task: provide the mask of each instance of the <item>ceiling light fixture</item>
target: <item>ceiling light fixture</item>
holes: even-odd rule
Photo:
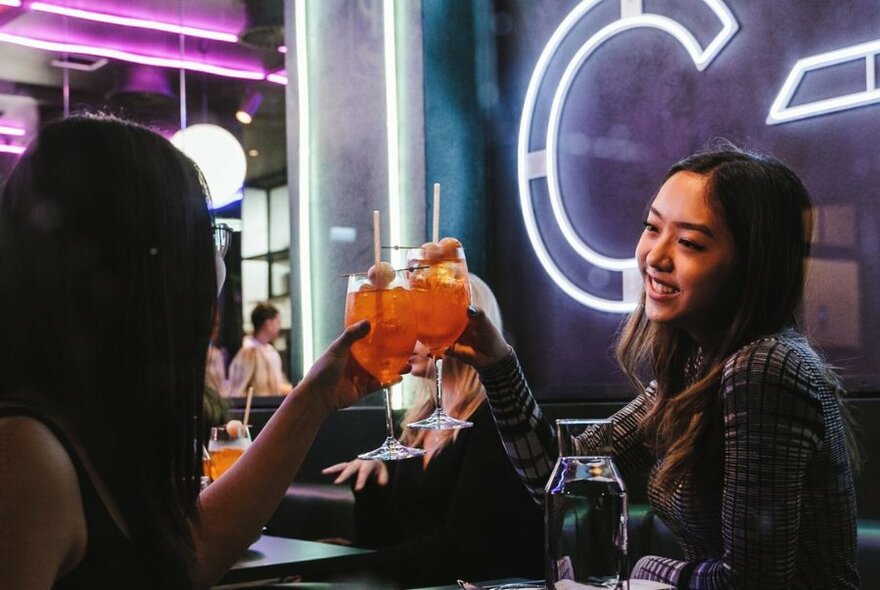
[[[7,6],[17,8],[21,6],[21,1],[19,0],[0,0],[0,6]]]
[[[284,85],[288,85],[288,78],[285,72],[278,70],[280,71],[273,72],[266,75],[266,81]]]
[[[170,141],[199,165],[209,189],[214,209],[220,208],[230,203],[241,199],[241,191],[246,175],[247,164],[244,150],[234,135],[225,129],[214,124],[196,124],[174,133]]]
[[[195,71],[232,78],[252,80],[263,80],[268,78],[264,71],[238,68],[176,58],[143,55],[123,50],[101,47],[41,40],[7,33],[0,33],[0,42],[49,51],[63,53],[75,53],[95,56],[152,66]]]
[[[116,25],[132,28],[138,28],[159,31],[224,42],[233,43],[238,43],[238,36],[233,33],[180,25],[148,19],[129,17],[60,6],[44,2],[32,2],[26,7],[30,10],[47,13],[79,19]],[[6,0],[0,0],[1,4]]]
[[[0,153],[5,153],[18,155],[22,154],[25,150],[25,146],[20,146],[0,144]]]
[[[252,121],[263,100],[263,96],[261,92],[254,90],[250,90],[246,94],[242,103],[235,115],[236,119],[241,123],[248,126]]]
[[[22,128],[0,124],[0,135],[4,135],[20,137],[25,135],[26,131]]]

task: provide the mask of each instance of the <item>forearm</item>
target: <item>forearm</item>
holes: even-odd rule
[[[330,412],[319,398],[320,393],[299,386],[287,397],[242,458],[227,472],[200,495],[200,522],[192,528],[196,547],[196,561],[193,567],[194,588],[208,588],[220,578],[243,553],[259,533],[274,511],[299,468],[319,428]]]
[[[552,428],[543,415],[528,386],[515,353],[511,350],[509,356],[497,363],[480,371],[480,378],[485,387],[496,426],[512,464],[535,501],[540,505],[543,501],[544,487],[551,472],[557,453]]]

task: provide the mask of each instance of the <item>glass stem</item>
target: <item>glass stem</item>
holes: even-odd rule
[[[435,358],[435,370],[436,392],[436,409],[441,413],[443,412],[442,403],[442,369],[443,359],[439,356]]]
[[[395,438],[391,402],[391,396],[390,387],[383,387],[384,400],[385,406],[385,417],[387,434],[388,438]]]

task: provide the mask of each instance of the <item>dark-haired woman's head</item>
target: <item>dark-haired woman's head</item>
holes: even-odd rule
[[[802,183],[788,167],[773,159],[727,147],[695,154],[672,166],[660,190],[650,204],[636,254],[644,280],[644,291],[636,310],[622,328],[617,345],[617,361],[637,386],[647,373],[657,383],[656,402],[640,425],[649,441],[654,441],[656,451],[665,455],[663,465],[657,476],[658,485],[670,486],[700,462],[703,467],[695,469],[713,480],[714,466],[720,465],[717,430],[720,420],[716,390],[724,360],[744,344],[795,324],[804,289],[804,274],[811,230],[811,200]]]
[[[139,125],[108,117],[78,116],[47,125],[10,174],[0,201],[0,318],[7,333],[0,347],[4,378],[0,396],[41,400],[65,415],[100,470],[139,544],[178,575],[188,552],[186,522],[195,512],[197,463],[194,451],[200,428],[204,366],[216,290],[212,227],[205,186],[197,167],[163,137]]]
[[[699,153],[677,163],[670,169],[664,186],[683,177],[689,177],[701,183],[705,205],[732,244],[734,260],[716,304],[719,313],[728,317],[720,319],[727,328],[724,335],[727,345],[737,346],[762,335],[771,334],[796,321],[796,315],[803,296],[806,260],[809,254],[812,226],[811,199],[801,180],[786,166],[774,159],[730,148]]]

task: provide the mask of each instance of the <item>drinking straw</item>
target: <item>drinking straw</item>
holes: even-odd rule
[[[248,423],[252,399],[253,398],[254,388],[252,385],[248,389],[245,409],[243,419],[244,427],[247,433],[249,421]]]
[[[374,250],[374,263],[378,266],[381,260],[381,256],[380,235],[381,231],[380,220],[380,212],[374,209],[373,214]]]
[[[433,188],[433,216],[432,237],[432,241],[436,244],[439,240],[439,236],[440,192],[440,183],[434,183]]]

